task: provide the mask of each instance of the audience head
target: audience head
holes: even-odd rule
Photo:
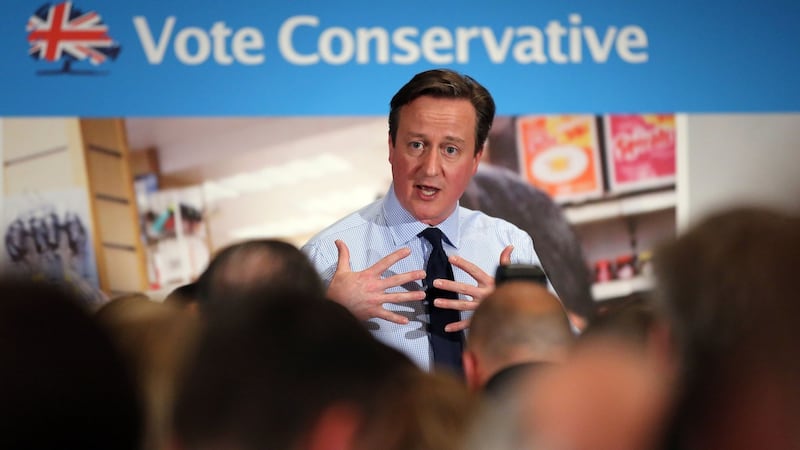
[[[390,103],[389,128],[390,141],[395,146],[402,107],[421,97],[426,96],[437,98],[469,100],[475,109],[476,114],[474,155],[478,155],[482,150],[487,138],[494,119],[495,109],[495,103],[488,90],[471,77],[448,69],[435,69],[418,73],[395,94]]]
[[[163,302],[169,305],[173,305],[179,308],[191,310],[196,309],[199,295],[198,282],[191,282],[186,284],[181,285],[174,289],[164,298]]]
[[[798,217],[764,209],[736,208],[715,214],[696,224],[676,241],[661,248],[655,254],[655,267],[659,283],[660,305],[668,316],[681,349],[693,363],[700,363],[707,359],[734,356],[742,350],[770,349],[762,354],[767,361],[775,361],[774,352],[794,352],[794,346],[785,339],[796,335],[794,321],[800,309],[800,303],[791,300],[797,295],[796,263],[800,262],[800,230]]]
[[[595,306],[591,291],[591,274],[587,266],[580,240],[560,208],[547,193],[533,186],[516,173],[501,167],[481,164],[461,198],[461,205],[468,208],[482,211],[490,216],[502,218],[522,229],[530,235],[534,242],[537,253],[552,285],[569,313],[579,317],[581,322],[587,323],[594,319]]]
[[[444,372],[427,372],[415,369],[403,371],[382,399],[380,407],[359,438],[357,448],[365,450],[373,449],[396,450],[463,450],[467,435],[480,409],[480,398],[468,389],[462,380]]]
[[[241,242],[225,247],[214,256],[206,269],[197,280],[197,295],[202,307],[211,307],[242,299],[260,292],[293,290],[305,295],[301,297],[323,297],[325,292],[323,284],[317,272],[304,253],[290,243],[274,239],[261,239]]]
[[[661,315],[649,296],[632,296],[615,304],[609,305],[603,309],[580,335],[580,342],[595,339],[618,339],[644,351],[670,351],[668,343],[662,342],[667,336]]]
[[[107,329],[137,382],[144,408],[145,416],[144,442],[142,446],[143,450],[157,450],[165,448],[168,442],[175,385],[175,378],[193,341],[197,326],[196,316],[178,304],[157,302],[142,294],[131,294],[113,299],[98,310],[95,315],[99,323]]]
[[[394,395],[392,377],[407,370],[418,370],[404,355],[374,339],[362,324],[343,306],[294,289],[281,291],[272,290],[269,298],[251,297],[208,318],[205,334],[199,340],[196,353],[185,368],[175,412],[175,432],[182,448],[191,449],[213,448],[242,449],[282,448],[289,449],[314,449],[332,445],[352,449],[357,436],[367,429],[369,420],[387,396]]]
[[[659,287],[658,299],[669,321],[679,354],[681,373],[678,403],[670,436],[678,445],[702,448],[797,448],[800,444],[796,426],[800,421],[800,392],[797,388],[800,370],[797,348],[800,332],[795,322],[800,315],[798,298],[797,269],[800,265],[800,219],[796,216],[758,207],[737,207],[715,213],[696,223],[675,241],[657,250],[654,261]]]
[[[575,347],[567,359],[559,365],[553,365],[520,383],[518,393],[520,404],[514,418],[520,446],[515,448],[568,449],[575,450],[638,450],[659,448],[659,442],[670,402],[671,390],[669,375],[655,359],[643,357],[641,350],[618,338],[608,339],[604,336],[588,340]]]
[[[0,374],[0,448],[17,449],[139,449],[141,436],[141,410],[134,382],[108,334],[93,318],[90,312],[72,292],[54,285],[17,280],[3,279],[0,283],[0,355],[2,370]]]
[[[559,300],[542,285],[532,281],[512,280],[500,284],[477,308],[471,320],[470,332],[463,355],[465,374],[469,387],[479,389],[501,370],[523,363],[557,362],[563,360],[574,340],[569,321]]]

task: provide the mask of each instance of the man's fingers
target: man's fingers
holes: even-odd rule
[[[447,299],[443,299],[439,298],[434,300],[434,305],[440,308],[444,309],[448,309],[462,311],[471,311],[476,309],[478,305],[478,302],[459,300]]]
[[[481,288],[465,283],[458,282],[442,278],[434,280],[434,287],[443,290],[473,297],[480,296],[482,292]]]
[[[500,265],[506,265],[511,264],[511,255],[514,249],[513,245],[507,245],[501,253],[500,258],[500,262],[499,260]]]
[[[400,303],[405,302],[420,301],[425,299],[425,291],[409,291],[407,292],[400,292],[385,294],[382,298],[382,303]]]
[[[385,290],[394,287],[401,286],[405,284],[413,282],[424,279],[426,275],[425,271],[419,270],[420,271],[415,271],[393,275],[382,280],[383,288]]]
[[[337,239],[335,242],[338,252],[337,272],[351,272],[349,249],[343,240]]]
[[[456,322],[446,325],[444,329],[447,332],[455,332],[467,329],[470,325],[470,321],[468,320],[463,320]]]
[[[493,277],[485,273],[480,267],[461,257],[457,256],[451,256],[449,260],[451,264],[462,269],[474,279],[475,279],[479,286],[482,285],[493,285],[494,280]]]
[[[404,325],[409,324],[409,319],[406,317],[392,312],[385,309],[381,308],[379,312],[377,313],[377,317],[397,324]]]
[[[376,275],[382,274],[398,261],[410,255],[411,251],[409,248],[405,247],[399,249],[392,253],[382,258],[367,270],[371,272]]]

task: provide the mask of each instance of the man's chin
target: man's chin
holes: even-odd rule
[[[431,226],[435,226],[442,222],[446,218],[439,215],[430,213],[429,211],[424,211],[416,210],[412,211],[412,215],[419,221],[423,223],[427,224]]]

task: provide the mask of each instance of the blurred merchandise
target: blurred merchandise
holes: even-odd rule
[[[648,250],[643,250],[645,251],[640,252],[637,259],[637,270],[639,274],[648,277],[653,275],[652,260],[652,251]]]
[[[205,208],[205,201],[200,187],[140,193],[138,197],[142,238],[145,246],[150,289],[157,290],[167,289],[194,281],[206,266],[210,258],[210,250],[204,214]]]
[[[676,131],[674,114],[641,114],[619,115],[604,115],[605,155],[609,190],[614,193],[626,192],[663,187],[673,185],[675,181],[676,163]]]
[[[610,260],[602,259],[595,262],[594,275],[595,275],[594,280],[597,283],[601,283],[610,281],[614,279],[615,277],[614,269]]]
[[[621,255],[622,256],[617,257],[616,262],[616,275],[617,279],[629,279],[633,278],[636,274],[635,261],[634,255],[631,254]]]
[[[521,174],[531,184],[545,191],[557,202],[561,203],[578,201],[602,197],[603,191],[600,151],[596,119],[595,115],[552,115],[548,116],[521,116],[516,119],[517,148],[519,153]]]

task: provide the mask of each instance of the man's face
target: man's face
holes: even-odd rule
[[[467,99],[446,99],[423,96],[402,107],[400,111],[395,145],[389,140],[389,161],[392,167],[394,189],[401,205],[418,220],[429,225],[437,225],[446,219],[454,210],[458,201],[478,167],[481,152],[475,154],[476,111]]]

